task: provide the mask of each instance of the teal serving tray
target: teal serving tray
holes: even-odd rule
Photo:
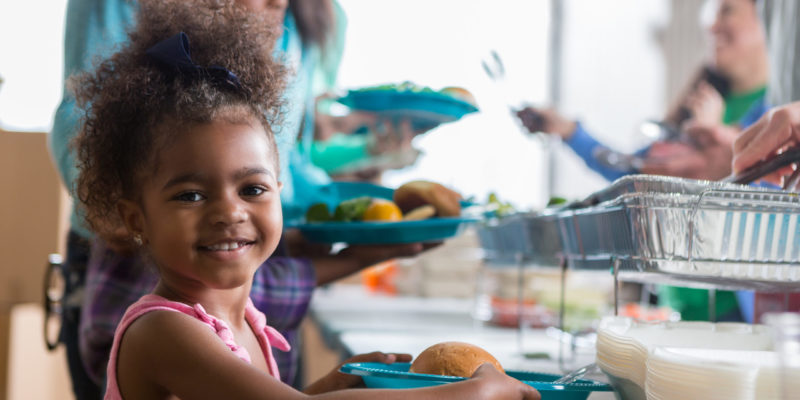
[[[309,241],[321,243],[376,244],[398,244],[441,241],[458,235],[470,224],[477,222],[479,218],[471,216],[435,218],[417,221],[377,222],[332,222],[306,223],[302,217],[298,217],[285,223],[287,228],[297,228]],[[393,189],[365,183],[335,182],[324,188],[329,209],[333,210],[342,201],[362,196],[366,196],[391,200],[394,193]]]
[[[342,366],[340,372],[361,376],[368,388],[407,389],[433,386],[462,381],[466,379],[461,377],[421,374],[407,372],[411,364],[407,363],[384,364],[380,363],[350,363]],[[611,386],[604,383],[588,380],[579,380],[570,384],[553,384],[553,382],[562,376],[557,375],[533,372],[513,371],[506,370],[507,374],[533,387],[539,391],[543,400],[559,399],[564,400],[586,400],[591,392],[598,391],[606,392],[613,391]]]
[[[354,110],[374,112],[385,118],[398,120],[406,118],[410,119],[415,130],[428,130],[440,124],[455,121],[470,113],[477,112],[478,108],[469,103],[449,95],[431,91],[419,91],[388,89],[363,89],[349,91],[347,95],[338,99],[338,102]]]

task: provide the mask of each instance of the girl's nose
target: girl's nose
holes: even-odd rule
[[[240,199],[236,196],[226,196],[216,201],[214,206],[210,215],[210,222],[214,225],[225,225],[223,226],[238,224],[247,220],[247,213]]]

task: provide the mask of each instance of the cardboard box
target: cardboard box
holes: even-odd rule
[[[9,380],[18,373],[10,362],[10,357],[17,349],[12,347],[24,342],[12,341],[11,332],[18,328],[13,326],[12,309],[16,304],[33,303],[40,309],[42,304],[45,267],[50,253],[64,253],[65,232],[68,227],[69,198],[61,183],[48,151],[46,133],[0,131],[0,203],[0,293],[0,400],[7,399],[10,387]],[[31,345],[38,346],[42,352],[46,351],[43,339],[42,326],[29,331]],[[25,398],[40,398],[35,395]],[[63,367],[66,371],[66,364],[62,363]],[[61,395],[56,398],[66,398]]]
[[[8,357],[8,383],[7,400],[28,400],[32,399],[51,400],[69,400],[74,398],[72,391],[67,366],[65,347],[60,345],[54,352],[49,352],[45,347],[42,332],[44,317],[43,307],[36,303],[14,305],[8,314],[8,319],[10,330],[9,340],[10,346]]]

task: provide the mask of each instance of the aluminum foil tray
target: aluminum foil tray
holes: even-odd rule
[[[538,214],[532,213],[530,214],[519,214],[489,221],[479,226],[478,231],[479,240],[484,251],[488,263],[496,265],[515,265],[520,262],[545,267],[558,267],[560,263],[561,244],[557,221],[557,215],[552,213]]]
[[[571,268],[588,269],[609,269],[614,259],[619,260],[619,277],[624,280],[658,281],[697,287],[753,288],[761,290],[800,291],[800,198],[794,193],[767,190],[737,185],[669,178],[633,176],[615,183],[616,189],[609,188],[591,197],[602,201],[593,206],[561,212],[558,219],[564,254]],[[605,200],[606,196],[615,191],[619,194],[613,199]]]
[[[699,180],[693,180],[673,177],[653,175],[628,175],[614,181],[610,186],[591,195],[582,201],[570,204],[569,208],[576,209],[595,205],[608,201],[612,201],[625,194],[636,193],[651,193],[697,195],[709,190],[752,190],[763,191],[763,189],[755,189],[751,187],[737,184],[722,182]]]

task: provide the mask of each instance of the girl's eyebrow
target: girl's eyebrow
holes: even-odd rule
[[[203,182],[208,179],[205,174],[193,172],[192,173],[188,173],[177,176],[169,180],[161,190],[166,190],[173,186],[185,183],[198,182]],[[233,180],[237,181],[254,175],[264,174],[274,178],[274,175],[272,171],[268,169],[260,167],[245,167],[235,172],[232,176]]]
[[[207,178],[203,174],[199,173],[185,173],[187,174],[180,175],[171,179],[163,186],[162,190],[170,189],[170,187],[189,182],[202,182]]]
[[[240,180],[253,175],[264,174],[274,178],[274,175],[272,171],[268,169],[261,167],[246,167],[239,170],[233,174],[233,180]]]

